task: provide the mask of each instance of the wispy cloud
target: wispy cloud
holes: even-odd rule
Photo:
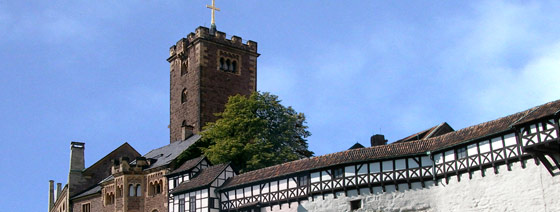
[[[456,40],[456,45],[445,50],[440,56],[442,69],[441,73],[453,82],[461,82],[455,85],[457,91],[456,95],[461,99],[469,99],[467,108],[483,120],[497,118],[495,114],[505,115],[542,103],[560,98],[559,90],[560,86],[551,80],[560,77],[560,65],[559,42],[553,32],[559,32],[558,26],[548,27],[534,27],[541,25],[543,20],[550,18],[550,13],[544,12],[547,8],[543,5],[531,4],[519,4],[504,2],[494,2],[477,5],[474,15],[458,21],[468,24],[462,24],[463,36]],[[477,118],[472,118],[478,121],[482,121]],[[555,17],[560,19],[560,14]]]

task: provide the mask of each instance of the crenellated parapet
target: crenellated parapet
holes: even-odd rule
[[[176,58],[176,57],[183,58],[185,54],[185,50],[191,45],[200,41],[203,40],[225,45],[229,47],[233,47],[244,51],[251,52],[257,55],[257,42],[249,40],[244,43],[242,38],[238,36],[233,35],[230,39],[227,40],[226,33],[219,31],[211,35],[209,28],[203,27],[201,26],[196,29],[194,33],[189,33],[186,38],[181,39],[174,45],[170,47],[170,56],[168,59],[169,62]]]

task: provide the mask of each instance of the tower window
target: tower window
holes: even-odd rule
[[[141,193],[142,193],[141,189],[141,185],[139,183],[136,187],[136,196],[142,196]]]
[[[187,68],[188,66],[187,67],[188,62],[184,62],[183,64],[182,62],[181,69],[181,76],[186,75],[188,72]]]
[[[187,101],[187,91],[188,90],[184,89],[183,90],[181,93],[181,103],[186,103]]]
[[[226,61],[226,66],[224,70],[227,71],[231,71],[232,68],[231,63],[231,62],[228,58]]]
[[[237,73],[237,62],[235,61],[232,62],[231,71],[233,73]]]
[[[219,66],[220,70],[226,70],[224,58],[220,58],[220,68]]]
[[[130,197],[135,196],[136,196],[135,191],[135,189],[133,185],[131,183],[129,186],[129,195]]]

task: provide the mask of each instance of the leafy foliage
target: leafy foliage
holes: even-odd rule
[[[309,151],[306,137],[311,136],[305,125],[305,117],[303,113],[298,113],[292,108],[281,105],[278,97],[269,93],[254,92],[249,98],[239,95],[230,97],[223,113],[216,114],[221,117],[217,122],[208,123],[201,134],[203,143],[209,143],[208,148],[201,148],[204,153],[212,163],[217,164],[227,162],[231,162],[234,167],[244,172],[303,158],[312,156],[313,152]]]

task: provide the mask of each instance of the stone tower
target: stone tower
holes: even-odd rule
[[[215,113],[223,112],[224,106],[228,101],[228,97],[238,94],[249,95],[256,90],[257,64],[257,43],[252,41],[242,42],[241,38],[236,36],[226,39],[226,34],[218,31],[211,33],[209,29],[204,27],[198,27],[195,32],[180,40],[170,48],[170,56],[167,60],[170,64],[170,142],[184,140],[192,133],[199,133],[207,122],[212,122],[217,120]]]

